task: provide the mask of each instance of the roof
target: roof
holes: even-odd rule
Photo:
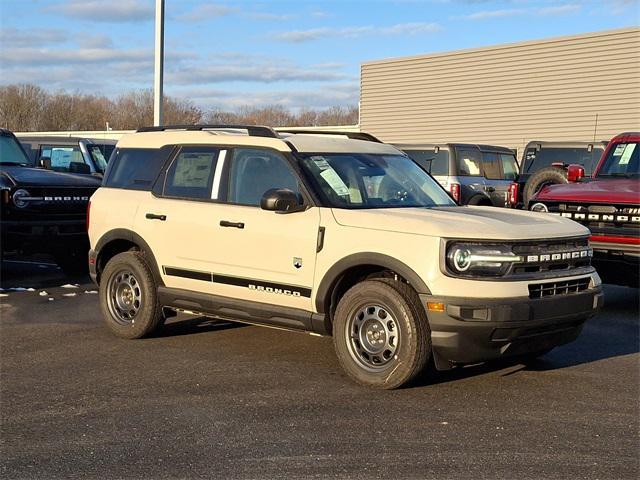
[[[111,139],[107,139],[84,137],[55,136],[44,136],[34,135],[18,134],[17,137],[20,141],[25,141],[41,143],[73,144],[77,144],[79,141],[88,140],[96,144],[115,145],[118,141]]]
[[[140,132],[124,135],[118,143],[118,148],[160,148],[167,145],[189,144],[237,146],[270,148],[284,152],[296,151],[308,153],[359,153],[400,154],[398,150],[391,145],[369,141],[348,139],[341,135],[326,135],[309,133],[301,134],[284,134],[276,138],[257,136],[252,136],[235,131],[193,130],[167,130],[163,131]]]
[[[444,148],[453,148],[451,147],[460,148],[477,148],[484,151],[501,151],[507,153],[513,153],[513,150],[507,147],[502,146],[478,144],[460,143],[397,143],[393,146],[402,150],[413,149],[419,148],[420,149],[430,149],[435,147]]]
[[[589,145],[593,145],[600,144],[606,146],[608,142],[604,140],[588,141],[541,141],[533,140],[527,143],[526,148],[528,148],[532,145],[540,144],[543,147],[575,148],[585,148]]]

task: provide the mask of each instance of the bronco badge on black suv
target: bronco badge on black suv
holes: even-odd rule
[[[119,337],[136,338],[151,334],[171,311],[185,311],[224,319],[333,336],[336,353],[346,373],[361,384],[382,388],[397,388],[415,377],[433,360],[438,370],[510,355],[538,356],[577,337],[585,321],[602,305],[601,281],[592,267],[587,228],[565,218],[487,207],[459,207],[435,180],[407,156],[388,144],[338,135],[276,133],[268,127],[192,126],[148,128],[120,139],[106,173],[104,184],[92,197],[89,231],[92,249],[89,256],[91,275],[100,286],[101,307],[108,327]]]

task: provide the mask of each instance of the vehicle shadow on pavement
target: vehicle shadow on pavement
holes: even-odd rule
[[[219,331],[245,327],[249,325],[234,322],[230,322],[223,320],[219,320],[206,317],[195,317],[179,318],[172,318],[153,335],[154,338],[173,337],[204,333],[214,331]]]
[[[605,305],[602,311],[593,318],[588,320],[582,332],[576,341],[556,348],[546,355],[536,359],[525,362],[518,358],[504,359],[447,371],[439,372],[432,366],[428,373],[414,381],[408,388],[446,383],[486,374],[497,373],[501,376],[510,376],[522,371],[550,371],[636,353],[640,353],[640,290],[610,285],[605,285]]]
[[[0,288],[6,289],[23,288],[51,288],[71,283],[73,284],[88,285],[93,284],[88,275],[81,275],[71,276],[67,275],[56,265],[47,258],[22,258],[18,257],[16,258],[2,261],[0,268]]]

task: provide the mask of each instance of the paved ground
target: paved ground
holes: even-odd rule
[[[474,478],[533,478],[638,479],[640,353],[637,290],[607,286],[605,311],[590,322],[577,342],[554,351],[532,366],[502,365],[476,367],[423,379],[414,387],[391,392],[371,391],[352,384],[338,367],[329,339],[256,327],[236,326],[200,318],[172,321],[158,337],[130,342],[112,337],[102,325],[95,294],[86,279],[77,279],[78,288],[59,288],[69,281],[54,267],[4,262],[1,287],[37,287],[34,292],[4,292],[1,299],[0,348],[1,395],[0,474],[4,478]]]

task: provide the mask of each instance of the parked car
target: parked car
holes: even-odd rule
[[[33,159],[30,159],[14,135],[8,130],[0,129],[0,209],[0,225],[3,257],[8,252],[31,253],[44,253],[53,255],[60,267],[67,273],[75,274],[87,271],[86,259],[89,247],[86,226],[87,205],[90,197],[101,183],[101,178],[91,176],[57,172],[38,167]]]
[[[535,357],[576,338],[586,320],[601,306],[603,297],[599,277],[590,264],[587,228],[567,219],[508,209],[457,206],[444,189],[408,156],[391,146],[380,142],[311,134],[279,135],[267,126],[150,127],[122,137],[108,166],[102,187],[91,197],[89,225],[91,277],[99,284],[101,310],[108,328],[117,336],[134,339],[153,333],[173,311],[332,336],[337,356],[346,373],[358,383],[379,388],[396,388],[415,378],[432,360],[438,370],[512,355]],[[549,252],[561,258],[542,259]]]
[[[428,172],[445,188],[460,205],[478,205],[503,207],[508,206],[507,195],[509,187],[517,177],[518,165],[514,151],[505,147],[485,145],[444,143],[445,144],[396,144],[395,146],[406,153],[423,168]]]
[[[584,181],[585,171],[580,166],[570,166],[568,170],[570,183],[565,185],[553,185],[545,187],[530,201],[529,208],[534,211],[553,213],[576,221],[588,227],[591,233],[590,243],[594,250],[593,262],[605,282],[638,287],[640,282],[640,165],[639,154],[640,132],[620,134],[611,140],[590,181]]]
[[[572,141],[568,142],[532,141],[525,147],[520,164],[520,171],[516,181],[511,186],[509,192],[509,203],[511,207],[520,208],[526,208],[531,198],[546,185],[567,183],[567,167],[572,164],[581,165],[584,169],[586,177],[590,177],[594,169],[601,157],[607,145],[607,141],[591,142]]]
[[[103,174],[106,168],[108,160],[116,145],[116,140],[55,136],[35,136],[20,134],[18,137],[31,159],[36,165],[59,172],[82,174]]]

